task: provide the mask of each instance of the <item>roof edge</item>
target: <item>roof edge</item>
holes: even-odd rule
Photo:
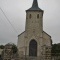
[[[51,36],[47,33],[44,31],[42,32],[46,33],[51,39]]]

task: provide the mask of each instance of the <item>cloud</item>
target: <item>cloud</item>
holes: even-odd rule
[[[8,18],[17,31],[18,33],[17,35],[16,33],[5,17],[1,11],[0,9],[0,44],[5,44],[11,42],[13,42],[17,44],[17,41],[18,37],[17,36],[22,32],[25,30],[25,24],[26,18],[26,14],[25,10],[26,10],[32,6],[32,4],[33,0],[0,0],[0,7],[1,7]],[[60,34],[59,31],[60,33],[60,12],[59,14],[60,10],[60,6],[59,8],[60,4],[60,1],[58,0],[38,0],[39,6],[40,8],[44,10],[43,23],[44,29],[48,34],[52,36],[52,39],[54,43],[56,43],[60,42],[59,39],[60,41],[60,36],[59,38]]]

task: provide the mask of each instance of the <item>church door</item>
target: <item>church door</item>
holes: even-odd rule
[[[37,56],[37,43],[34,39],[30,41],[29,46],[29,56]]]

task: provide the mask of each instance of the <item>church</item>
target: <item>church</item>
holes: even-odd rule
[[[21,60],[51,60],[51,50],[52,40],[50,35],[46,33],[43,29],[43,15],[44,11],[43,10],[39,8],[38,3],[38,1],[37,0],[33,0],[33,2],[32,7],[27,10],[26,11],[26,20],[25,31],[23,32],[19,35],[18,36],[18,44],[17,42],[18,51],[20,59]]]

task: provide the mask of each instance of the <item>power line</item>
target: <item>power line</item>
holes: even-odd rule
[[[3,10],[2,10],[0,6],[0,9],[6,18],[7,20],[10,24],[16,33],[18,34],[17,30],[15,28],[11,23],[9,19],[7,17]]]

